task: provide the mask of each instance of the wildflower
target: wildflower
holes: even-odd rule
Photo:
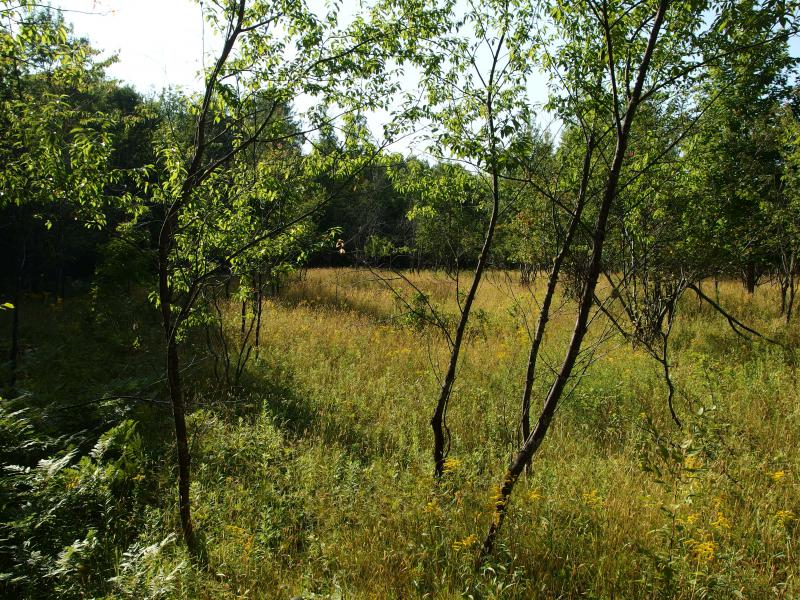
[[[461,465],[461,461],[457,459],[451,458],[445,458],[443,465],[443,472],[448,473],[456,471]]]
[[[538,490],[533,489],[535,490],[531,490],[528,494],[528,499],[533,503],[534,503],[541,499],[542,497]]]
[[[731,529],[731,524],[729,520],[725,516],[722,512],[718,511],[715,520],[711,522],[712,526],[718,529]]]
[[[462,550],[466,550],[473,546],[478,540],[477,535],[472,534],[459,541],[454,542],[452,546],[454,550],[458,551]]]
[[[422,511],[428,514],[435,513],[440,513],[441,509],[438,504],[437,500],[434,499],[428,502]]]
[[[796,515],[790,510],[778,510],[775,514],[776,519],[782,526],[796,519]]]
[[[592,508],[597,508],[603,504],[603,499],[599,497],[597,489],[593,489],[589,492],[585,493],[584,492],[582,496],[584,504]]]
[[[779,470],[774,472],[770,474],[771,479],[775,482],[778,482],[784,478],[786,474],[784,470]]]
[[[693,513],[690,513],[686,518],[686,523],[691,525],[692,524],[697,521],[697,515]]]
[[[495,490],[494,494],[491,497],[491,502],[490,507],[496,511],[500,511],[504,508],[506,503],[508,500],[503,494],[502,490],[503,488],[502,486],[498,486]]]
[[[685,457],[683,465],[685,470],[692,472],[699,470],[703,463],[694,455],[689,455]]]
[[[703,564],[711,562],[714,558],[717,547],[713,540],[707,540],[700,542],[695,542],[692,548],[693,556],[697,562]]]

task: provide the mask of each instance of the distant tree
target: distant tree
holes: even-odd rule
[[[3,257],[4,271],[11,280],[13,303],[9,384],[14,385],[19,344],[20,313],[23,291],[34,274],[44,275],[53,283],[51,290],[63,297],[69,250],[80,251],[93,238],[85,233],[86,227],[96,231],[105,226],[110,187],[119,178],[119,170],[113,167],[114,134],[119,125],[119,112],[107,99],[109,89],[103,78],[103,64],[95,62],[96,52],[83,40],[75,39],[59,14],[49,10],[40,10],[35,3],[5,3],[0,28],[0,124],[3,134],[0,144],[0,213],[4,214]]]
[[[458,7],[449,16],[450,4],[443,3],[444,14],[430,10],[417,12],[411,21],[429,23],[442,29],[430,37],[415,35],[409,42],[408,59],[425,75],[421,82],[422,106],[414,99],[407,114],[426,121],[431,127],[432,152],[438,160],[466,165],[475,176],[451,166],[437,167],[430,183],[435,187],[425,192],[426,203],[411,211],[411,215],[422,224],[446,224],[448,229],[434,234],[442,237],[444,243],[461,244],[466,236],[449,237],[460,224],[451,217],[471,221],[469,211],[484,212],[480,249],[474,260],[474,277],[457,300],[459,313],[454,331],[444,331],[450,350],[450,355],[431,420],[434,443],[433,453],[435,478],[441,477],[450,445],[450,433],[447,427],[447,411],[452,392],[465,333],[475,298],[490,257],[501,212],[516,196],[505,197],[501,179],[508,171],[520,124],[530,120],[524,82],[532,66],[528,59],[534,39],[529,35],[535,14],[520,2],[487,0]],[[387,9],[391,15],[406,10],[407,2],[386,2]],[[455,278],[463,251],[455,245],[447,252],[455,258]],[[440,187],[445,181],[450,189]],[[448,198],[451,189],[455,194]]]
[[[711,62],[701,87],[699,102],[704,103],[715,100],[699,124],[700,131],[683,150],[693,158],[693,226],[688,230],[706,254],[704,260],[713,269],[740,274],[748,291],[752,294],[760,276],[769,270],[776,258],[772,251],[770,207],[780,203],[782,167],[776,108],[787,100],[791,92],[790,80],[798,61],[789,54],[788,34],[776,17],[776,6],[750,0],[732,4],[729,19],[713,34],[715,46],[705,53],[709,59],[713,53],[721,56]]]
[[[454,277],[458,270],[471,265],[480,252],[483,237],[484,203],[484,183],[476,175],[457,164],[442,163],[431,166],[419,161],[413,161],[393,170],[393,179],[398,188],[415,199],[405,216],[413,227],[413,247],[415,252],[424,257],[428,264],[436,268],[444,268]]]

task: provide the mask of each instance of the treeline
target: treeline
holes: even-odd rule
[[[129,201],[134,194],[153,206],[152,187],[159,185],[160,149],[166,140],[189,147],[195,130],[190,96],[174,91],[147,98],[120,82],[109,79],[88,40],[76,39],[56,11],[32,11],[9,39],[3,76],[4,180],[2,278],[13,299],[26,290],[64,297],[68,286],[90,283],[111,239],[129,239],[142,253],[156,253],[157,222],[137,215],[133,232]],[[741,277],[750,292],[761,279],[777,279],[785,293],[787,314],[792,311],[797,265],[798,92],[794,86],[795,63],[784,37],[713,66],[693,101],[705,107],[690,135],[676,136],[682,124],[671,120],[668,100],[651,101],[628,152],[631,174],[648,171],[627,194],[635,198],[637,222],[619,223],[619,234],[656,225],[670,245],[658,259],[704,276]],[[345,130],[336,132],[324,113],[308,134],[292,113],[290,98],[274,108],[269,126],[279,126],[284,140],[252,144],[252,177],[262,180],[262,203],[276,204],[274,180],[266,184],[257,164],[280,154],[281,169],[292,170],[300,163],[314,164],[315,172],[304,172],[300,204],[312,202],[314,193],[327,195],[302,222],[317,243],[300,254],[273,257],[266,276],[275,277],[301,265],[382,265],[406,268],[472,268],[481,249],[490,196],[481,164],[379,152],[362,116],[349,116]],[[557,140],[539,130],[531,119],[514,132],[520,138],[505,153],[510,166],[501,183],[508,190],[491,256],[493,265],[520,269],[523,278],[550,265],[559,226],[548,216],[549,190],[563,173],[581,133],[566,123]],[[213,157],[223,158],[238,134],[222,109],[211,117],[216,122]],[[324,167],[362,160],[358,173],[331,175]],[[609,269],[618,270],[623,266],[608,257]],[[661,156],[665,139],[671,147]]]
[[[432,418],[435,474],[441,476],[447,451],[446,413],[473,299],[487,267],[519,269],[523,282],[544,271],[548,283],[531,348],[519,423],[522,443],[502,483],[483,553],[490,553],[515,482],[538,448],[578,361],[593,310],[604,313],[627,339],[643,344],[663,366],[669,382],[668,337],[679,297],[689,289],[724,312],[699,284],[708,277],[740,277],[751,293],[760,280],[778,280],[787,323],[795,310],[800,234],[800,98],[788,39],[797,32],[794,9],[776,2],[547,2],[475,3],[456,18],[448,4],[381,1],[345,26],[339,25],[335,11],[320,16],[298,2],[274,7],[238,0],[203,7],[223,42],[199,93],[169,91],[153,99],[109,78],[89,42],[75,37],[59,13],[30,2],[4,3],[0,39],[0,279],[9,344],[4,376],[8,396],[16,396],[26,302],[34,292],[57,298],[90,292],[96,319],[127,314],[138,293],[147,297],[163,337],[165,391],[174,416],[181,526],[185,543],[196,558],[203,553],[190,513],[190,456],[183,351],[202,342],[213,356],[217,379],[234,389],[260,340],[262,296],[304,265],[362,265],[397,268],[474,269],[472,284],[458,299],[460,314],[453,323],[441,321],[430,304],[421,309],[446,335],[452,355]],[[576,326],[559,371],[554,372],[538,423],[530,424],[531,386],[555,288],[562,285],[575,302]],[[428,132],[429,158],[407,157],[391,152],[391,144],[416,128]],[[526,85],[543,73],[553,88],[546,112],[529,101]],[[225,307],[232,299],[241,306],[240,336],[233,347],[223,326]],[[402,90],[399,75],[405,66],[421,72],[417,95]],[[367,128],[365,113],[391,111],[381,136]],[[302,116],[292,106],[304,94],[319,100]],[[558,118],[559,130],[551,134],[539,125],[546,114]],[[137,331],[130,319],[118,331]],[[611,290],[607,297],[597,291],[601,282]]]

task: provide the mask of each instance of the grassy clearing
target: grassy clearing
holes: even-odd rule
[[[771,345],[738,339],[719,316],[687,296],[674,340],[675,377],[684,429],[679,431],[669,422],[658,366],[644,354],[612,337],[564,406],[530,476],[517,489],[497,557],[480,572],[473,569],[474,554],[487,522],[493,489],[512,450],[529,333],[536,311],[532,295],[503,274],[493,272],[480,294],[475,321],[452,402],[449,423],[453,437],[448,473],[440,486],[432,484],[428,420],[447,349],[436,330],[416,324],[387,289],[366,272],[311,271],[265,306],[265,348],[249,370],[250,409],[205,410],[194,413],[197,520],[206,538],[212,574],[201,574],[185,566],[175,576],[173,594],[185,597],[364,597],[599,598],[796,597],[798,593],[798,520],[800,509],[799,409],[793,356]],[[774,290],[762,289],[752,300],[734,283],[721,285],[721,301],[766,332],[784,339],[798,334],[785,330],[775,312]],[[442,310],[454,312],[454,284],[442,275],[423,273],[413,279]],[[545,361],[555,365],[572,321],[568,303],[554,320],[554,334],[546,340]],[[180,559],[166,549],[158,560],[167,574]]]
[[[503,273],[491,273],[481,292],[450,410],[452,449],[444,482],[434,486],[428,421],[448,349],[437,331],[416,321],[372,274],[361,271],[311,271],[264,306],[264,347],[248,369],[245,392],[234,398],[216,396],[197,384],[199,409],[192,414],[195,515],[208,549],[209,571],[196,570],[168,535],[177,529],[175,506],[165,504],[150,513],[140,546],[164,543],[120,559],[114,597],[251,598],[452,598],[468,596],[479,598],[794,598],[800,594],[798,551],[800,503],[800,413],[793,353],[768,344],[739,339],[719,316],[686,295],[672,344],[678,410],[685,423],[681,431],[670,422],[658,364],[613,336],[598,349],[598,359],[562,407],[529,476],[517,488],[495,558],[480,571],[473,568],[477,545],[488,524],[492,494],[516,441],[519,398],[536,305],[531,293]],[[776,291],[764,287],[751,299],[734,283],[723,283],[720,300],[756,328],[796,346],[798,327],[785,328],[776,314]],[[436,306],[454,315],[454,284],[442,275],[422,273],[412,278]],[[545,342],[545,363],[556,365],[573,320],[566,302]],[[167,471],[161,485],[163,499],[176,496]],[[539,382],[533,401],[542,401],[545,383]],[[236,332],[237,307],[231,306],[231,331]],[[605,327],[598,319],[594,340]]]

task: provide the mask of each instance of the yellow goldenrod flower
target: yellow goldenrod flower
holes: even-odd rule
[[[725,517],[723,513],[718,511],[717,515],[715,520],[711,522],[712,526],[718,529],[731,529],[731,524],[729,520]]]
[[[533,503],[534,503],[541,499],[542,497],[538,490],[533,489],[535,490],[531,490],[528,494],[528,499]]]
[[[778,482],[784,478],[786,474],[784,470],[779,470],[774,472],[770,474],[771,479],[775,482]]]
[[[502,490],[502,486],[498,486],[495,491],[491,498],[492,505],[496,505],[499,502],[504,502]]]
[[[685,457],[683,465],[686,470],[691,472],[696,471],[702,466],[702,461],[695,455],[689,455]]]
[[[592,508],[596,508],[600,506],[604,503],[603,498],[599,497],[597,489],[593,489],[589,492],[583,493],[582,497],[584,504]]]
[[[443,467],[443,472],[448,473],[456,471],[461,465],[461,461],[457,459],[452,458],[448,458],[444,460]]]
[[[477,535],[472,534],[459,541],[454,542],[452,546],[454,550],[459,551],[468,549],[474,545],[478,540]]]
[[[703,564],[711,562],[714,559],[716,550],[716,545],[714,541],[710,540],[706,540],[701,542],[694,542],[692,545],[693,556],[697,562]]]
[[[775,517],[778,522],[783,525],[796,519],[796,515],[790,510],[780,510],[775,513]]]

